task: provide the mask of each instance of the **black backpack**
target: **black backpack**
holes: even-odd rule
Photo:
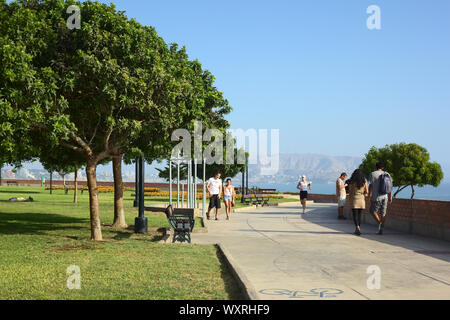
[[[393,188],[393,182],[391,176],[386,172],[385,172],[379,176],[379,195],[384,195],[389,194],[392,192]]]

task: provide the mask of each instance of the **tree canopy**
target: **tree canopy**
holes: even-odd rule
[[[53,148],[63,147],[80,155],[85,164],[90,196],[91,236],[94,240],[102,240],[98,201],[96,170],[97,164],[105,159],[124,154],[131,158],[139,154],[150,160],[167,157],[171,148],[170,135],[173,130],[180,127],[189,129],[194,119],[204,121],[207,126],[221,128],[229,126],[223,116],[232,110],[228,102],[214,86],[214,77],[207,71],[203,70],[199,62],[189,60],[185,48],[179,49],[176,44],[167,45],[152,27],[143,26],[116,9],[113,4],[107,5],[89,1],[82,2],[55,0],[16,1],[8,4],[2,0],[1,26],[0,30],[1,62],[6,71],[0,76],[0,114],[2,142],[2,149],[9,150],[11,160],[21,160],[27,157],[38,156]],[[81,28],[72,30],[67,27],[67,8],[75,3],[81,10]]]
[[[430,162],[430,155],[425,148],[413,143],[408,144],[404,143],[400,143],[386,146],[382,148],[372,147],[365,156],[360,167],[364,172],[367,178],[374,169],[377,162],[383,162],[385,165],[385,170],[389,172],[393,179],[394,186],[398,187],[395,196],[407,187],[411,187],[411,198],[414,198],[415,191],[414,186],[422,187],[428,185],[438,187],[443,179],[444,175],[441,166],[435,162]]]

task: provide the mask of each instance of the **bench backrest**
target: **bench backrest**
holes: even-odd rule
[[[173,229],[183,229],[191,232],[194,228],[195,224],[195,220],[193,214],[173,213],[168,219],[169,223]]]

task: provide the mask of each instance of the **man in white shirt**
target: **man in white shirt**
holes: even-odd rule
[[[215,220],[218,220],[218,216],[219,210],[221,207],[221,200],[223,185],[222,179],[220,179],[221,175],[220,171],[216,173],[215,177],[209,179],[207,183],[207,188],[210,198],[210,202],[207,214],[207,218],[209,221],[210,217],[210,211],[214,208],[216,208],[216,211]]]

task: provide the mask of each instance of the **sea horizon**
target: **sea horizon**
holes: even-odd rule
[[[446,201],[450,201],[450,182],[446,182],[437,187],[430,186],[426,186],[422,188],[418,187],[415,187],[415,194],[414,199],[417,200],[422,199],[429,200]],[[312,183],[311,186],[312,190],[309,192],[319,194],[335,194],[335,183],[320,183],[316,184]],[[286,184],[262,184],[257,184],[259,188],[276,189],[280,192],[291,192],[296,193],[296,185]],[[406,188],[398,194],[397,198],[401,198],[408,199],[411,197],[411,188]],[[249,187],[253,187],[250,181]],[[395,192],[397,188],[394,188],[394,194]]]

